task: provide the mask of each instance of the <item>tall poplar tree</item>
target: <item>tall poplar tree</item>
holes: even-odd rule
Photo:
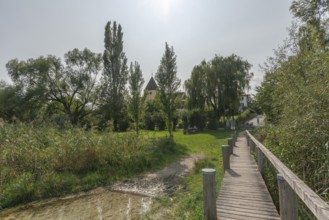
[[[140,70],[140,66],[137,62],[133,63],[135,64],[131,63],[130,68],[129,83],[130,95],[129,106],[130,112],[135,123],[135,129],[138,134],[139,128],[139,123],[141,116],[142,105],[143,105],[141,93],[142,91],[142,87],[144,83],[144,81],[141,69]]]
[[[170,48],[166,42],[165,47],[165,51],[159,65],[155,78],[157,82],[158,86],[160,102],[161,102],[163,109],[167,116],[167,126],[169,133],[170,137],[173,137],[173,117],[175,106],[176,94],[180,85],[180,81],[177,77],[177,73],[176,56],[173,47]]]
[[[112,27],[111,22],[107,23],[105,27],[105,49],[103,55],[104,69],[103,73],[102,82],[103,89],[102,98],[103,98],[101,108],[104,113],[105,110],[105,120],[113,120],[114,130],[117,131],[119,121],[122,116],[122,112],[124,105],[124,99],[125,87],[127,83],[128,77],[127,57],[123,51],[123,34],[122,29],[120,23],[119,25],[114,21]]]

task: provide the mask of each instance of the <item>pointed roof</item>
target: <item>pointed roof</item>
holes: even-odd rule
[[[153,77],[154,76],[152,76],[147,85],[145,89],[146,90],[156,90],[158,87]]]

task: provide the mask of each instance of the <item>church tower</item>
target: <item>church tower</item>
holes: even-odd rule
[[[154,76],[152,76],[147,85],[144,92],[148,94],[146,96],[146,101],[151,101],[155,99],[156,94],[158,86],[157,85],[153,77]]]

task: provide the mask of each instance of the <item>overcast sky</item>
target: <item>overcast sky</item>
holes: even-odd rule
[[[209,60],[217,54],[227,56],[234,53],[249,61],[253,66],[252,71],[255,75],[252,81],[252,88],[260,84],[263,76],[258,66],[264,62],[283,41],[287,36],[286,28],[290,26],[292,19],[289,9],[292,0],[92,0],[0,0],[0,80],[10,81],[5,66],[10,59],[16,58],[24,60],[52,54],[61,57],[67,52],[75,48],[87,48],[95,52],[104,52],[104,29],[107,21],[116,21],[122,25],[124,36],[124,50],[129,61],[139,61],[147,84],[152,72],[156,72],[165,49],[165,42],[174,47],[177,56],[178,76],[183,82],[189,77],[194,66],[198,64],[204,59]]]

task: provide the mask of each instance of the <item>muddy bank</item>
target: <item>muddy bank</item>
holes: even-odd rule
[[[64,198],[52,201],[32,203],[17,209],[6,210],[0,214],[0,219],[9,220],[19,219],[26,220],[57,219],[57,220],[72,219],[133,219],[138,218],[147,212],[151,206],[152,200],[150,197],[143,196],[119,192],[113,192],[103,188],[99,188],[88,193],[77,196]]]
[[[152,197],[157,196],[169,195],[181,186],[180,183],[181,178],[186,175],[194,168],[195,162],[202,158],[202,155],[193,155],[179,159],[163,169],[154,173],[148,173],[134,179],[128,181],[120,182],[108,187],[101,187],[85,193],[81,193],[58,199],[53,199],[30,203],[16,208],[5,210],[0,212],[0,219],[9,220],[20,219],[27,220],[56,219],[60,220],[69,219],[113,219],[117,220],[124,219],[141,219],[151,207],[152,201]]]
[[[188,174],[194,167],[196,162],[204,157],[203,155],[190,155],[182,158],[172,163],[163,169],[154,173],[145,174],[135,179],[117,183],[109,187],[111,190],[116,191],[128,192],[135,193],[152,197],[157,196],[169,195],[173,193],[177,189],[181,187],[180,183],[180,179],[184,176]]]

